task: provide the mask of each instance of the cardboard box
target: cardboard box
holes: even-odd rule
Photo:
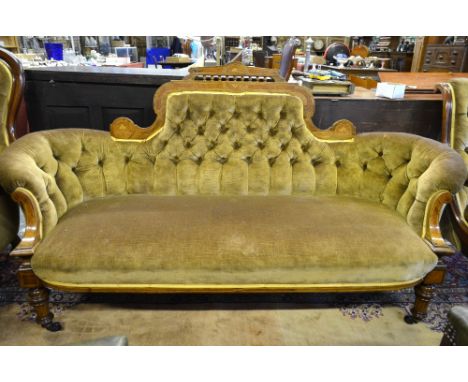
[[[392,99],[403,99],[404,97],[406,84],[390,83],[383,82],[377,84],[376,92],[376,96],[378,97],[382,97]]]

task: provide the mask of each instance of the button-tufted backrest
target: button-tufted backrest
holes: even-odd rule
[[[0,182],[10,194],[18,187],[24,187],[32,191],[38,200],[44,218],[44,232],[48,232],[68,209],[87,199],[111,195],[142,193],[162,195],[331,195],[338,194],[368,199],[380,202],[398,211],[416,231],[420,233],[427,200],[439,186],[451,190],[457,188],[459,178],[466,175],[466,168],[451,167],[451,174],[437,174],[443,163],[459,156],[441,143],[408,134],[368,134],[357,136],[353,142],[329,143],[320,141],[307,129],[303,116],[303,104],[298,97],[287,94],[180,92],[169,95],[166,107],[165,124],[152,139],[145,141],[115,141],[108,132],[80,129],[53,130],[29,134],[10,146],[0,159]],[[440,179],[435,182],[428,176],[430,168]]]
[[[450,84],[453,90],[454,104],[454,117],[451,135],[451,145],[463,158],[468,169],[468,78],[458,78],[450,81]],[[468,204],[468,187],[465,186],[464,190],[458,195],[463,208]]]

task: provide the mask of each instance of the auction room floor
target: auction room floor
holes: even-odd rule
[[[431,330],[426,324],[408,325],[403,321],[404,311],[396,307],[384,307],[380,317],[366,321],[359,317],[353,319],[344,315],[337,308],[308,308],[304,305],[276,306],[263,307],[248,305],[196,304],[178,305],[124,304],[82,303],[68,308],[57,315],[57,319],[64,325],[64,331],[51,333],[30,321],[20,319],[20,305],[15,303],[0,307],[0,345],[60,345],[89,340],[112,335],[127,335],[130,345],[439,345],[442,334]]]

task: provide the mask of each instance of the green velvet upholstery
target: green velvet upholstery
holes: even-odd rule
[[[179,196],[126,195],[92,199],[82,203],[67,212],[38,248],[32,263],[35,273],[43,280],[59,280],[64,283],[107,284],[255,284],[272,283],[283,284],[392,283],[419,280],[437,264],[437,257],[397,212],[379,203],[347,197],[327,196]]]
[[[16,241],[19,221],[19,211],[17,206],[5,192],[0,187],[0,252],[9,244]],[[9,68],[0,58],[0,154],[9,144],[9,139],[6,125],[7,121],[8,109],[13,83],[13,79]]]
[[[105,132],[81,129],[54,130],[29,134],[11,145],[0,158],[0,183],[9,192],[24,186],[35,195],[41,208],[45,238],[33,259],[33,268],[47,279],[46,272],[59,272],[61,277],[71,277],[81,271],[80,280],[113,279],[148,280],[140,260],[150,261],[152,271],[165,262],[176,274],[178,261],[203,273],[203,266],[210,267],[203,252],[210,239],[209,231],[199,244],[178,243],[175,247],[185,251],[180,253],[160,243],[158,229],[152,235],[122,236],[140,248],[158,248],[157,252],[148,250],[132,259],[130,245],[118,250],[109,238],[105,243],[116,250],[111,253],[87,250],[83,252],[76,244],[66,251],[66,241],[78,234],[74,230],[91,223],[103,238],[112,232],[112,220],[103,223],[113,202],[129,206],[141,199],[147,207],[145,214],[127,213],[132,218],[126,223],[121,220],[115,227],[139,226],[147,232],[151,225],[162,226],[155,217],[171,222],[170,211],[165,212],[159,197],[173,197],[182,204],[192,195],[193,211],[177,225],[175,220],[160,230],[167,237],[174,237],[177,229],[189,236],[198,219],[207,224],[227,224],[234,238],[248,237],[259,252],[244,266],[241,261],[249,250],[249,242],[241,243],[218,267],[238,264],[240,273],[236,276],[250,281],[248,274],[259,260],[261,269],[282,269],[275,280],[307,280],[310,271],[312,282],[348,280],[347,267],[361,269],[373,265],[382,267],[366,274],[358,272],[362,280],[389,280],[393,277],[400,280],[422,275],[434,266],[435,260],[415,237],[421,235],[427,200],[438,190],[459,191],[466,176],[466,167],[455,151],[435,141],[407,134],[383,133],[361,134],[353,142],[329,143],[318,141],[305,126],[302,115],[302,102],[294,96],[277,94],[234,94],[183,92],[172,94],[168,100],[165,125],[155,137],[145,142],[116,142]],[[268,245],[267,238],[262,243],[260,233],[250,233],[235,221],[243,216],[229,213],[231,205],[221,203],[222,197],[245,198],[241,209],[256,222],[248,227],[252,232],[263,222],[252,213],[254,197],[262,196],[268,212],[288,215],[291,227],[286,232],[298,230],[294,244],[283,234],[274,254],[267,259]],[[340,225],[340,218],[369,227],[368,219],[382,223],[372,230],[385,252],[363,254],[366,250],[346,251],[348,236],[336,236],[329,226]],[[405,260],[399,247],[402,243],[389,235],[384,239],[386,230],[392,230],[409,242]],[[287,228],[277,223],[261,232],[269,239]],[[306,234],[321,241],[322,247],[330,239],[330,247],[322,253],[307,239]],[[363,230],[350,224],[341,225],[341,233],[347,228],[361,238],[365,237]],[[334,215],[337,222],[327,221],[326,230],[319,227],[326,214]],[[221,206],[209,216],[202,216],[202,208],[209,212],[211,203]],[[289,204],[296,213],[296,221],[283,209]],[[333,263],[337,273],[323,271],[327,262]],[[104,276],[104,267],[123,271]],[[129,198],[128,194],[143,195],[145,199]],[[362,243],[364,249],[371,241],[368,235]],[[97,212],[86,220],[87,210]],[[135,275],[125,274],[125,269],[136,271]],[[300,209],[297,205],[300,200],[307,200]],[[287,263],[294,272],[284,272]],[[205,199],[212,202],[197,208]],[[272,205],[281,199],[276,212]],[[414,236],[403,226],[406,221]],[[190,277],[199,280],[198,276],[195,271]],[[338,249],[348,254],[338,256]],[[162,268],[157,278],[164,278]],[[294,251],[289,253],[286,241]],[[92,234],[87,241],[95,242]],[[222,218],[215,219],[218,210]],[[213,283],[218,276],[212,273]]]

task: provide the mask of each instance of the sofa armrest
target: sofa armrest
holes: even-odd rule
[[[33,255],[36,247],[42,238],[42,214],[36,198],[30,191],[24,188],[17,188],[12,194],[12,198],[20,205],[23,211],[25,219],[25,231],[20,243],[17,245],[11,253],[12,256],[28,257]]]
[[[21,146],[22,140],[19,140],[6,149],[0,156],[0,183],[3,188],[22,208],[26,218],[30,215],[35,215],[34,222],[39,225],[34,229],[37,233],[41,232],[41,237],[48,232],[57,224],[58,218],[66,212],[68,208],[65,198],[60,190],[54,177],[40,168],[33,155],[49,156],[49,153],[45,150],[39,153],[33,149],[29,151],[26,145]],[[24,242],[18,246],[25,249]],[[46,146],[49,152],[50,147]],[[31,222],[27,223],[30,227]]]
[[[367,133],[357,135],[353,143],[342,143],[330,144],[335,152],[337,171],[337,195],[352,196],[382,203],[388,207],[397,211],[418,234],[424,236],[429,230],[424,231],[424,224],[428,219],[430,200],[435,201],[441,192],[446,192],[450,193],[450,198],[460,190],[467,176],[467,169],[461,157],[448,146],[430,139],[406,133]],[[445,200],[441,208],[448,202],[448,196],[444,196],[438,201]]]

